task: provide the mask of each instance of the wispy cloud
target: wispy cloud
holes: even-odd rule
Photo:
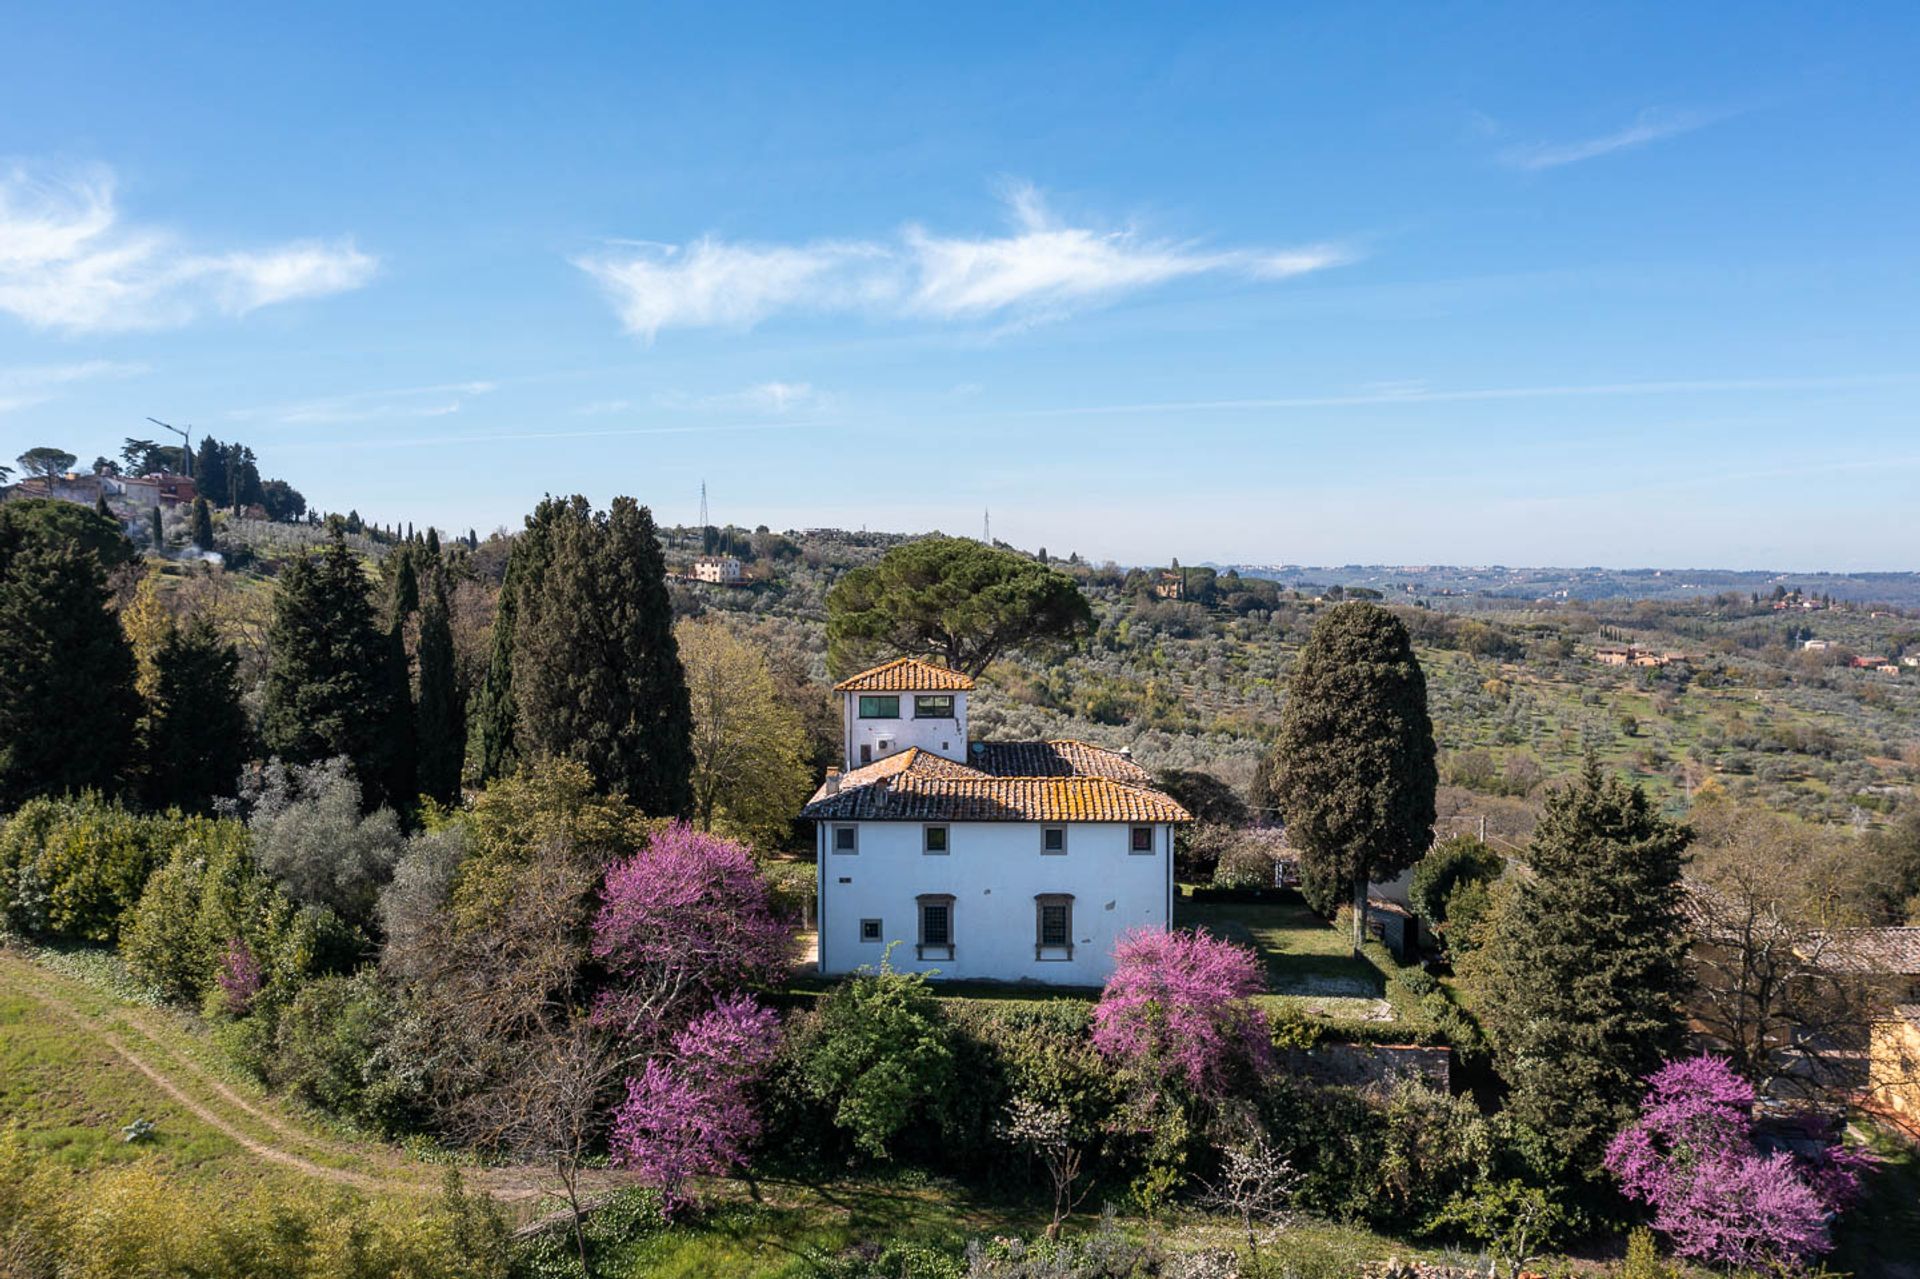
[[[1417,382],[1385,383],[1347,394],[1182,401],[1160,401],[1023,410],[1019,416],[1066,416],[1215,411],[1225,412],[1539,399],[1834,390],[1908,384],[1920,379],[1913,376],[1894,375],[1869,377],[1834,377],[1707,379],[1459,389],[1436,389]]]
[[[1567,143],[1540,143],[1511,146],[1499,153],[1501,161],[1509,166],[1530,171],[1543,170],[1581,162],[1691,132],[1726,118],[1726,113],[1648,109],[1640,112],[1632,123],[1615,131],[1595,137]]]
[[[149,371],[145,364],[97,360],[69,364],[0,368],[0,413],[33,406],[55,399],[62,388],[81,382],[129,377]]]
[[[350,239],[291,242],[265,249],[207,252],[189,248],[165,231],[126,223],[116,205],[113,177],[103,169],[70,179],[45,180],[17,167],[0,172],[0,310],[36,327],[88,332],[176,327],[210,310],[238,315],[281,302],[339,293],[363,286],[377,272],[377,259],[357,249]]]
[[[277,405],[231,410],[226,416],[239,420],[259,420],[286,426],[335,424],[386,419],[443,417],[459,412],[467,399],[492,393],[497,385],[486,380],[354,392]]]
[[[676,392],[661,393],[653,397],[656,405],[664,408],[735,412],[748,411],[782,414],[804,410],[823,410],[834,406],[834,397],[805,382],[769,381],[738,391],[699,395]]]
[[[1048,317],[1182,278],[1212,274],[1275,281],[1352,261],[1356,254],[1336,245],[1316,245],[1287,250],[1207,250],[1192,243],[1151,239],[1132,229],[1103,230],[1065,224],[1051,214],[1038,192],[1024,185],[1009,193],[1011,229],[1004,235],[967,238],[936,235],[915,223],[890,241],[820,241],[790,246],[737,244],[706,238],[685,246],[641,244],[573,260],[608,293],[626,329],[647,341],[670,327],[749,327],[779,312],[850,312],[961,321],[999,316]]]

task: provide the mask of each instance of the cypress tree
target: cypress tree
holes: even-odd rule
[[[192,541],[197,548],[204,552],[212,551],[214,544],[214,534],[209,503],[205,497],[196,497],[192,510]]]
[[[405,744],[390,737],[394,719],[391,635],[377,626],[367,580],[359,562],[338,534],[323,550],[297,558],[281,576],[268,637],[269,655],[263,713],[265,746],[289,762],[308,763],[343,755],[352,760],[368,808],[397,797],[389,790],[398,769],[395,754]]]
[[[1690,831],[1653,813],[1644,791],[1603,775],[1591,758],[1579,780],[1551,792],[1525,857],[1531,875],[1510,876],[1485,945],[1470,970],[1499,1073],[1511,1088],[1508,1109],[1521,1124],[1542,1135],[1580,1171],[1596,1168],[1609,1138],[1633,1113],[1646,1077],[1680,1044],[1684,1027],[1681,1010],[1683,933],[1681,871]]]
[[[155,506],[151,511],[150,520],[150,533],[154,549],[163,551],[165,544],[164,526],[162,514],[159,507]]]
[[[196,492],[211,502],[225,502],[230,494],[231,482],[228,469],[226,448],[209,435],[204,437],[194,458],[193,470]]]
[[[1421,857],[1431,842],[1437,784],[1436,754],[1423,674],[1404,625],[1387,610],[1362,601],[1335,605],[1321,617],[1295,663],[1267,778],[1271,796],[1283,814],[1291,844],[1301,852],[1304,887],[1317,907],[1326,911],[1349,890],[1354,904],[1354,945],[1363,943],[1367,884],[1395,877]]]
[[[104,490],[96,497],[95,510],[101,517],[118,521],[114,515],[107,501]]]
[[[426,534],[425,543],[428,554],[433,560],[437,561],[441,554],[441,544],[436,529],[429,527]]]
[[[394,553],[398,563],[394,573],[389,598],[389,624],[393,627],[400,627],[409,615],[419,611],[421,601],[417,571],[414,565],[414,555],[411,546]]]
[[[513,706],[512,750],[521,756],[568,755],[585,762],[601,786],[623,795],[643,811],[656,816],[682,816],[691,805],[692,721],[689,697],[672,632],[672,609],[665,583],[664,558],[650,512],[629,498],[616,498],[609,513],[596,515],[583,497],[563,502],[547,499],[536,512],[513,556],[510,682],[488,681]]]
[[[117,793],[130,753],[140,705],[134,686],[135,664],[132,648],[108,607],[109,594],[102,564],[92,552],[76,544],[55,545],[34,536],[0,555],[0,809],[10,809],[35,796],[91,789]]]
[[[155,808],[176,806],[190,812],[208,812],[215,798],[231,793],[247,756],[247,727],[237,684],[238,654],[232,645],[222,642],[210,620],[199,616],[184,628],[170,625],[153,655],[154,684],[144,724],[147,802]]]
[[[417,656],[418,672],[417,730],[418,756],[418,786],[422,793],[445,804],[459,798],[462,767],[465,759],[467,734],[463,699],[460,695],[444,577],[437,571],[431,575],[421,609]]]

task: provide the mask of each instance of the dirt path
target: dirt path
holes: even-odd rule
[[[391,1147],[341,1140],[305,1130],[267,1106],[250,1100],[167,1041],[167,1013],[114,1003],[110,1014],[137,1032],[145,1042],[133,1046],[109,1024],[110,1018],[80,1008],[60,991],[65,977],[19,956],[0,952],[0,971],[12,985],[83,1036],[102,1045],[202,1123],[259,1159],[324,1181],[376,1194],[433,1194],[441,1188],[443,1169],[409,1159]],[[467,1186],[506,1204],[527,1206],[555,1195],[559,1187],[556,1174],[527,1164],[462,1169]],[[588,1172],[580,1178],[584,1189],[603,1191],[614,1183],[608,1173]],[[372,1170],[330,1166],[302,1152],[373,1164]]]

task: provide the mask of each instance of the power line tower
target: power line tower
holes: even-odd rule
[[[702,480],[700,489],[699,525],[703,532],[710,523],[709,518],[708,499],[706,482]]]
[[[983,508],[983,531],[982,542],[988,546],[992,546],[993,543],[990,529],[990,509]]]

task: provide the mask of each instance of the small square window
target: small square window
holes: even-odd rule
[[[877,943],[882,940],[883,932],[883,920],[870,918],[860,920],[860,940],[864,943]]]
[[[858,698],[858,712],[860,719],[874,718],[897,719],[900,715],[900,697],[896,695],[863,695]]]
[[[857,828],[853,826],[835,826],[834,831],[834,840],[833,849],[835,853],[851,854],[857,852]]]
[[[1042,828],[1042,845],[1041,850],[1043,854],[1065,854],[1067,834],[1065,826],[1047,826]]]
[[[951,694],[945,695],[917,695],[914,700],[914,718],[931,718],[954,719],[954,699]]]
[[[1154,831],[1151,826],[1136,826],[1131,828],[1130,837],[1130,852],[1137,854],[1149,854],[1155,851]]]
[[[926,826],[924,830],[924,853],[930,855],[943,855],[949,853],[949,828],[945,826]]]

